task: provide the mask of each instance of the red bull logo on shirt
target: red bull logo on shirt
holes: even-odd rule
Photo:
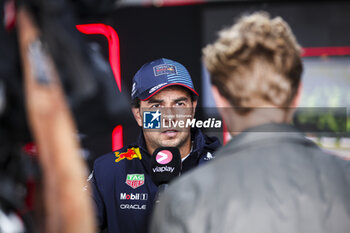
[[[118,153],[120,152],[115,152],[115,156],[118,158],[114,160],[116,161],[114,162],[119,162],[124,159],[131,160],[135,158],[137,158],[141,160],[142,158],[140,151],[138,147],[131,147],[133,148],[129,148],[128,147],[127,152]]]

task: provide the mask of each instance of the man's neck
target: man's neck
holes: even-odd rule
[[[185,145],[180,148],[179,149],[181,157],[181,159],[182,159],[188,155],[190,153],[192,144],[191,140],[187,140],[189,141],[185,143],[187,144]]]
[[[291,120],[291,113],[286,110],[282,109],[274,108],[258,108],[249,113],[244,115],[240,115],[235,112],[230,116],[230,121],[227,123],[229,131],[234,135],[236,135],[249,128],[265,124],[274,123],[289,123]]]

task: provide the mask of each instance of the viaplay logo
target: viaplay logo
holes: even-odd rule
[[[156,156],[156,161],[160,164],[167,164],[172,160],[173,156],[171,152],[167,150],[163,150],[159,152],[158,153]]]
[[[161,127],[161,114],[158,109],[157,111],[144,111],[143,114],[143,128],[146,129],[160,129]]]

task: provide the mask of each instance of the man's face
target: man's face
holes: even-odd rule
[[[144,101],[140,101],[140,107],[137,112],[137,109],[133,109],[134,114],[139,126],[142,126],[142,111],[154,111],[159,110],[162,112],[162,116],[167,123],[168,121],[167,117],[164,118],[166,111],[168,116],[173,114],[180,113],[184,114],[185,112],[190,114],[192,119],[193,118],[196,105],[197,105],[197,101],[191,101],[191,97],[189,92],[184,87],[176,86],[171,86],[162,90],[158,93],[153,96],[148,100]],[[178,147],[180,150],[184,147],[190,147],[191,141],[190,128],[182,129],[180,130],[175,127],[171,127],[165,128],[164,127],[160,129],[143,129],[143,133],[147,146],[147,148],[151,154],[154,150],[159,147]]]

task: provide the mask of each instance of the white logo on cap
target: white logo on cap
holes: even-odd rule
[[[163,86],[167,84],[168,83],[160,83],[162,84],[158,84],[158,85],[154,87],[149,90],[149,93],[152,93],[157,90]]]
[[[131,95],[133,96],[135,94],[136,90],[135,91],[136,87],[136,83],[134,82],[132,86],[132,92],[131,90],[132,94]]]

